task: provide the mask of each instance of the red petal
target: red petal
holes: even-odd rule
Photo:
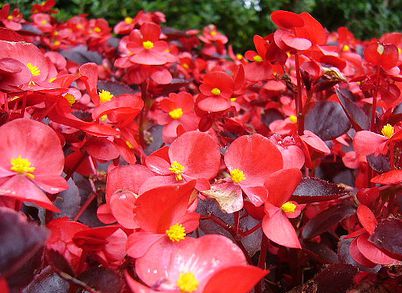
[[[301,248],[301,246],[298,237],[294,228],[288,219],[281,210],[279,210],[270,216],[266,215],[263,220],[262,224],[262,228],[264,232],[268,239],[280,245],[291,248]]]
[[[282,169],[271,174],[267,179],[264,184],[268,191],[268,201],[277,207],[281,207],[284,203],[288,201],[299,183],[300,183],[302,177],[302,173],[297,169]]]
[[[264,276],[268,274],[268,271],[252,266],[236,266],[223,269],[215,273],[208,282],[204,289],[203,293],[241,293],[250,292],[253,288]]]
[[[366,206],[362,204],[361,203],[357,209],[357,214],[359,221],[361,224],[367,231],[370,235],[373,233],[378,223],[372,211]]]
[[[271,13],[271,18],[274,23],[279,27],[284,28],[289,28],[300,27],[304,25],[304,22],[302,17],[297,14],[293,12],[281,10],[277,10]]]
[[[386,185],[387,184],[400,184],[402,181],[402,170],[391,170],[391,171],[384,173],[373,178],[371,180],[372,183],[382,184]]]

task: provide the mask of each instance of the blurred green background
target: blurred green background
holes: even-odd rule
[[[181,29],[200,28],[211,23],[216,24],[220,30],[229,36],[231,42],[236,50],[243,51],[252,47],[252,35],[257,34],[266,35],[275,29],[269,18],[271,12],[278,9],[290,10],[296,12],[308,11],[330,30],[335,30],[340,26],[347,26],[359,39],[368,39],[381,36],[385,32],[402,30],[402,0],[344,0],[340,1],[334,0],[192,0],[143,0],[139,1],[133,0],[58,0],[56,7],[61,10],[57,18],[64,20],[78,14],[86,13],[93,17],[102,17],[107,19],[112,26],[127,16],[133,16],[141,9],[148,11],[161,11],[167,15],[167,26]],[[7,2],[19,6],[27,16],[32,3],[41,1],[13,0]]]

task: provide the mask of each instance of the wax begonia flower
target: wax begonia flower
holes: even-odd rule
[[[355,260],[357,262],[368,267],[372,267],[376,264],[388,265],[397,263],[397,260],[388,255],[381,250],[374,244],[369,241],[369,236],[374,233],[374,229],[375,230],[378,223],[376,218],[374,214],[366,205],[360,204],[357,210],[357,216],[359,221],[363,228],[355,231],[348,235],[347,238],[354,238],[350,246],[350,253]]]
[[[155,290],[192,293],[204,292],[204,288],[215,273],[226,268],[246,265],[246,260],[242,252],[232,241],[225,237],[220,235],[207,235],[197,239],[189,238],[173,246],[169,249],[162,249],[163,245],[160,241],[152,246],[144,256],[136,260],[136,272],[140,279],[147,285]],[[166,260],[161,263],[161,259]]]
[[[106,267],[116,268],[122,264],[126,255],[127,234],[121,228],[110,226],[106,226],[102,227],[89,228],[79,231],[74,235],[73,240],[74,244],[82,249],[87,255],[90,254]]]
[[[65,217],[53,220],[49,224],[48,222],[47,228],[50,229],[51,233],[46,245],[47,249],[56,251],[63,255],[75,272],[79,270],[81,258],[83,251],[81,248],[74,244],[73,239],[74,236],[77,232],[82,231],[88,228],[87,226],[81,223],[73,221]]]
[[[251,81],[257,81],[266,80],[272,77],[272,66],[268,59],[267,60],[268,45],[267,41],[259,35],[255,35],[253,39],[254,44],[257,51],[252,51],[250,50],[246,52],[245,57],[252,62],[245,65],[245,70],[246,78]]]
[[[232,183],[237,186],[238,193],[241,201],[241,191],[242,189],[248,198],[254,205],[258,206],[263,204],[267,197],[267,192],[264,186],[264,183],[271,173],[275,172],[283,167],[283,160],[280,151],[266,138],[258,134],[254,134],[247,136],[241,136],[232,142],[224,156],[224,162],[229,171]]]
[[[199,88],[202,95],[197,101],[197,106],[202,110],[208,112],[218,112],[226,110],[231,106],[230,99],[232,97],[234,90],[234,81],[232,77],[225,72],[217,71],[207,73],[204,77],[203,82]]]
[[[196,131],[191,131],[183,134],[174,141],[168,148],[162,149],[146,158],[146,164],[149,169],[160,176],[156,176],[150,179],[145,182],[143,188],[148,190],[154,187],[170,184],[180,184],[187,181],[193,180],[197,180],[197,188],[205,189],[209,189],[209,180],[213,178],[217,175],[220,165],[220,154],[218,145],[209,134]]]
[[[32,202],[53,211],[58,211],[58,209],[49,199],[44,192],[55,194],[67,189],[68,187],[67,183],[61,175],[64,165],[64,157],[58,136],[50,127],[44,124],[33,120],[25,119],[17,119],[7,123],[0,127],[0,151],[2,155],[0,158],[0,187],[2,195],[11,197],[24,202]]]
[[[97,214],[99,219],[106,224],[110,224],[116,221],[123,227],[127,229],[134,229],[139,227],[133,215],[133,211],[135,206],[136,201],[140,194],[139,190],[141,186],[145,181],[153,176],[153,174],[147,167],[140,165],[129,165],[125,166],[120,166],[110,169],[108,173],[108,177],[106,185],[106,204],[102,205],[98,208]]]
[[[301,180],[302,176],[301,172],[297,169],[283,169],[274,173],[266,180],[265,185],[268,191],[268,198],[265,204],[266,215],[263,219],[262,228],[267,238],[280,245],[292,248],[301,248],[299,240],[294,227],[292,225],[288,219],[298,217],[301,211],[301,207],[295,202],[290,200],[291,195]]]
[[[127,44],[127,48],[132,55],[129,59],[133,63],[145,65],[163,65],[169,62],[173,62],[177,59],[174,56],[167,52],[168,48],[168,44],[164,41],[159,40],[161,32],[161,29],[159,25],[152,23],[145,23],[141,25],[140,30],[134,30],[131,32],[129,41]]]
[[[199,214],[187,211],[190,205],[190,200],[194,190],[195,182],[191,181],[184,185],[174,186],[164,186],[150,190],[142,194],[137,200],[131,216],[138,223],[139,231],[130,235],[127,247],[128,255],[135,258],[142,257],[154,243],[166,240],[169,243],[177,243],[182,241],[186,238],[186,234],[190,233],[198,227],[199,219]],[[152,217],[148,214],[152,211]]]
[[[20,42],[11,42],[0,40],[0,74],[3,76],[0,81],[0,88],[12,91],[23,89],[34,89],[41,85],[48,85],[51,77],[49,76],[50,72],[54,71],[54,65],[46,60],[46,59],[42,52],[32,43]]]
[[[177,94],[171,92],[168,98],[165,98],[159,101],[159,107],[164,113],[156,117],[159,125],[164,125],[163,132],[163,138],[166,143],[171,143],[177,136],[177,128],[180,124],[184,129],[185,131],[189,131],[196,130],[198,125],[199,120],[198,116],[194,113],[194,100],[192,95],[186,92],[181,92]]]

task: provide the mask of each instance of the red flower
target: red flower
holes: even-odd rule
[[[272,78],[272,66],[268,59],[268,44],[266,40],[259,35],[255,35],[253,39],[255,47],[256,47],[256,51],[250,50],[246,52],[245,57],[252,62],[245,65],[245,70],[246,78],[251,81],[257,81],[266,80]]]
[[[218,112],[226,110],[231,106],[230,98],[232,97],[234,90],[234,82],[233,78],[224,72],[218,71],[208,72],[204,77],[203,82],[199,88],[202,96],[198,98],[197,105],[201,110],[208,112]]]
[[[53,211],[59,211],[48,198],[44,192],[52,194],[58,193],[68,188],[66,181],[60,176],[63,170],[64,164],[64,157],[58,136],[51,128],[37,121],[25,119],[16,119],[0,127],[0,153],[2,154],[0,158],[0,187],[2,195],[11,197],[25,202],[33,202],[37,204]]]
[[[272,173],[282,168],[283,164],[282,156],[279,150],[266,138],[258,134],[254,134],[249,136],[242,136],[233,141],[229,147],[224,157],[225,163],[230,173],[230,177],[233,184],[237,185],[237,191],[242,201],[241,194],[242,189],[248,198],[254,205],[258,206],[263,204],[267,197],[267,192],[264,186],[264,183],[270,175]]]
[[[31,43],[0,41],[0,88],[9,91],[15,91],[22,88],[29,90],[35,89],[36,86],[41,85],[48,86],[50,78],[55,76],[49,76],[51,72],[55,72],[54,65],[46,60],[45,56],[42,53],[36,46]]]
[[[302,176],[301,172],[297,169],[284,169],[274,173],[266,180],[265,185],[268,191],[268,199],[265,204],[265,208],[266,214],[263,219],[262,228],[267,238],[280,245],[292,248],[301,248],[295,229],[287,218],[295,218],[299,216],[301,211],[301,206],[294,202],[289,200],[294,191],[301,180]]]
[[[106,190],[106,204],[100,206],[97,211],[98,217],[103,223],[110,224],[116,221],[123,227],[127,229],[134,229],[139,227],[138,224],[133,215],[133,211],[135,206],[136,200],[139,197],[141,185],[148,179],[152,177],[153,173],[147,168],[141,165],[130,165],[126,166],[120,166],[109,170],[107,179]]]
[[[198,116],[194,113],[194,103],[193,96],[186,92],[181,92],[177,94],[171,92],[168,98],[161,99],[158,105],[161,110],[165,112],[163,116],[161,115],[157,118],[160,125],[164,125],[163,132],[163,137],[165,142],[168,143],[172,142],[178,135],[177,131],[178,125],[182,126],[185,131],[196,130],[198,125],[199,120]]]
[[[183,134],[172,143],[169,148],[163,148],[146,158],[146,164],[148,168],[157,174],[163,176],[157,176],[146,181],[143,186],[144,191],[163,185],[181,183],[192,180],[197,180],[197,189],[205,190],[209,188],[209,180],[215,177],[219,171],[220,163],[220,154],[218,145],[209,134],[196,131],[191,131]]]
[[[207,235],[197,239],[191,238],[184,240],[169,248],[164,248],[162,242],[153,245],[144,256],[136,260],[136,272],[140,279],[147,285],[157,291],[192,292],[202,292],[210,279],[219,271],[233,267],[242,266],[247,265],[246,260],[242,252],[232,241],[225,237],[220,235]],[[161,259],[166,260],[161,263]],[[207,292],[216,292],[214,291],[204,291]]]
[[[5,4],[0,11],[0,20],[6,28],[16,31],[21,30],[22,26],[21,23],[24,22],[23,16],[21,12],[17,9],[15,9],[10,15],[10,4]]]
[[[127,43],[127,48],[132,55],[129,59],[132,63],[147,65],[163,65],[169,62],[174,62],[176,58],[168,52],[168,44],[164,41],[159,40],[161,32],[161,29],[159,25],[152,23],[144,23],[139,30],[132,31],[129,37],[129,41]]]
[[[359,221],[363,228],[352,233],[347,236],[347,238],[354,237],[349,249],[351,255],[356,261],[362,265],[369,267],[373,267],[377,264],[388,265],[395,263],[398,261],[389,256],[372,243],[369,240],[369,236],[374,233],[378,223],[376,218],[372,211],[366,206],[362,204],[360,204],[357,210],[357,216]]]
[[[165,186],[150,190],[142,194],[137,200],[131,216],[134,218],[141,230],[130,235],[127,247],[127,252],[131,257],[136,258],[143,256],[154,243],[162,241],[167,246],[183,241],[186,237],[186,234],[190,233],[198,227],[199,221],[199,214],[192,212],[187,212],[194,189],[195,182],[190,182],[186,184],[178,186]],[[152,211],[152,216],[149,215]]]

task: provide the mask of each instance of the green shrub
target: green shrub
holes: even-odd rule
[[[308,11],[330,30],[335,30],[340,26],[346,26],[353,31],[358,38],[367,39],[380,36],[385,32],[401,29],[402,0],[381,1],[377,0],[355,0],[351,1],[323,0],[144,0],[140,1],[132,0],[59,0],[57,6],[60,10],[59,19],[65,20],[76,14],[87,13],[93,17],[104,17],[113,25],[126,16],[134,16],[139,10],[154,11],[158,10],[165,13],[167,17],[167,25],[173,27],[181,29],[200,28],[211,23],[216,24],[221,31],[228,35],[235,49],[242,51],[252,47],[252,36],[257,33],[263,35],[272,31],[274,27],[269,18],[271,12],[278,9],[290,10],[295,12]],[[17,4],[23,11],[28,16],[32,1],[22,0],[12,0],[8,3]]]

